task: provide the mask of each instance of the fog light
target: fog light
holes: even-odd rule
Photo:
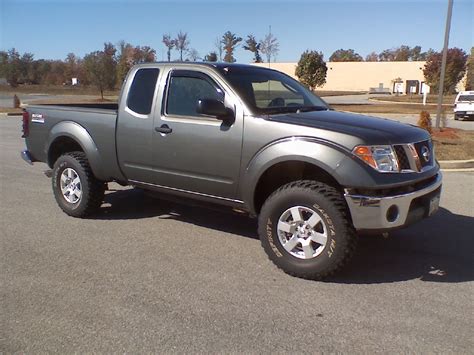
[[[399,210],[397,206],[395,205],[393,205],[389,207],[386,214],[386,218],[388,222],[393,222],[398,218],[399,214]]]

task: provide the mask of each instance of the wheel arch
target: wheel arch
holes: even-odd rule
[[[72,151],[79,151],[84,152],[94,175],[99,179],[103,178],[100,153],[93,139],[84,127],[75,122],[69,121],[62,121],[54,126],[50,132],[47,147],[46,149],[48,161],[48,166],[52,168],[57,159],[63,154]]]
[[[275,191],[282,186],[290,182],[300,180],[313,180],[325,183],[333,187],[342,192],[342,188],[340,184],[326,169],[311,161],[291,159],[278,162],[267,168],[260,176],[255,186],[253,194],[253,211],[258,214],[265,200]]]

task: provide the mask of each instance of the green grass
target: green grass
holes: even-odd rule
[[[388,95],[383,97],[375,97],[371,100],[378,101],[390,101],[396,103],[412,103],[417,104],[415,103],[422,104],[423,102],[423,95],[398,95],[400,96],[392,95]],[[456,95],[443,95],[443,104],[449,105],[453,105]],[[427,104],[437,104],[438,99],[438,95],[429,94],[427,98]]]

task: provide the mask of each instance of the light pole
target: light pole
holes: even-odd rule
[[[446,68],[447,54],[449,41],[449,37],[451,21],[452,14],[453,0],[448,0],[448,9],[447,13],[445,33],[443,53],[442,58],[442,62],[440,78],[438,98],[437,106],[436,123],[436,128],[440,128],[440,121],[442,106],[445,74]]]

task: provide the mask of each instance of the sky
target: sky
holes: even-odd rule
[[[424,51],[430,48],[442,50],[448,0],[351,0],[251,0],[194,1],[190,0],[158,1],[108,0],[62,0],[0,0],[0,51],[15,47],[20,53],[31,52],[36,59],[64,59],[68,53],[72,52],[81,57],[90,52],[103,49],[103,42],[117,43],[121,40],[137,45],[148,45],[156,50],[158,60],[166,59],[165,48],[161,42],[163,34],[169,33],[175,36],[180,30],[188,33],[191,48],[196,49],[202,57],[215,50],[214,41],[228,30],[245,39],[249,33],[261,40],[269,31],[269,25],[280,46],[277,62],[296,62],[306,49],[322,51],[326,59],[337,49],[353,49],[364,57],[373,50],[378,53],[385,49],[406,45],[412,46],[420,45]],[[474,44],[474,0],[454,0],[453,14],[450,37],[450,47],[459,47],[468,52]],[[240,46],[234,54],[238,62],[249,63],[253,55]],[[171,58],[177,59],[178,53],[174,51]]]

